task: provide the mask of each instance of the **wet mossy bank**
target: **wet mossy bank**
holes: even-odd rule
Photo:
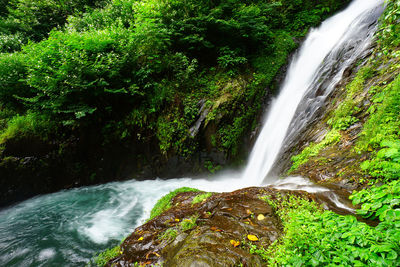
[[[273,252],[270,244],[278,244],[285,230],[282,220],[279,215],[280,205],[289,199],[300,199],[311,206],[313,206],[314,201],[322,205],[315,208],[321,210],[331,208],[342,214],[349,213],[344,209],[338,208],[324,193],[310,194],[302,191],[294,192],[269,188],[261,188],[252,187],[228,193],[206,193],[188,189],[178,189],[177,193],[172,193],[173,198],[169,200],[169,208],[165,208],[164,212],[137,228],[131,235],[126,238],[118,249],[114,249],[114,257],[105,265],[113,266],[267,266],[267,256]]]
[[[395,199],[400,199],[400,182],[379,190],[363,190],[350,196],[356,206],[346,201],[349,196],[347,190],[322,191],[315,193],[300,191],[279,190],[269,187],[257,187],[247,188],[228,193],[207,193],[188,188],[181,188],[162,198],[155,207],[158,215],[139,227],[119,245],[95,257],[92,263],[98,266],[258,266],[274,266],[327,265],[335,263],[353,267],[356,262],[361,266],[379,265],[384,266],[397,266],[400,250],[398,246],[400,226],[396,217],[398,209]],[[386,205],[384,214],[377,205],[369,208],[388,191],[392,194],[392,198],[380,200],[392,204]]]

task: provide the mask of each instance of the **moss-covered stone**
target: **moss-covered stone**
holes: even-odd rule
[[[307,201],[315,200],[327,207],[334,208],[335,206],[328,197],[320,194],[314,195],[303,192],[280,191],[272,188],[247,188],[229,193],[216,193],[200,202],[192,204],[199,192],[185,192],[177,194],[170,200],[171,208],[136,229],[121,245],[122,254],[108,262],[107,266],[125,266],[132,263],[169,266],[237,266],[241,265],[248,266],[264,266],[266,262],[262,255],[251,250],[249,245],[254,245],[265,250],[282,235],[282,226],[273,206],[264,201],[263,197],[279,202],[284,195],[291,194],[304,197]]]

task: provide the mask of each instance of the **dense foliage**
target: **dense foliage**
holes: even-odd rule
[[[61,27],[65,24],[68,16],[74,14],[82,12],[89,8],[99,7],[105,4],[106,0],[97,0],[93,1],[83,0],[65,0],[61,1],[51,0],[2,0],[0,4],[0,52],[11,52],[19,49],[30,40],[35,41],[39,41],[47,37],[49,32],[54,28]]]
[[[332,0],[317,4],[310,0],[255,0],[249,1],[227,0],[215,1],[135,0],[93,1],[41,1],[11,0],[3,3],[7,8],[0,15],[1,51],[10,53],[0,53],[0,109],[1,113],[0,146],[12,157],[13,149],[7,149],[10,143],[16,144],[16,139],[35,140],[47,140],[54,148],[53,157],[62,157],[69,149],[71,140],[92,140],[87,150],[106,151],[117,144],[157,143],[159,150],[154,153],[187,157],[206,146],[197,136],[199,130],[193,128],[202,111],[205,116],[201,127],[211,125],[208,138],[208,146],[225,154],[238,158],[244,135],[254,128],[266,92],[274,89],[274,78],[296,46],[295,39],[303,37],[307,30],[348,2]],[[208,160],[204,169],[215,170],[214,163]],[[104,157],[97,153],[99,162]]]
[[[266,200],[274,206],[283,222],[285,233],[284,237],[272,245],[268,250],[264,250],[264,254],[270,256],[265,258],[271,265],[286,266],[321,266],[338,264],[342,266],[397,266],[400,255],[400,210],[398,206],[400,188],[398,183],[394,183],[386,187],[376,190],[361,191],[353,196],[354,203],[364,203],[359,213],[367,217],[380,214],[379,218],[381,222],[378,226],[372,227],[358,220],[353,216],[342,216],[330,211],[324,211],[313,202],[302,198],[291,196],[286,196],[276,201]],[[395,193],[391,199],[382,197],[387,192]],[[386,203],[384,211],[378,204]]]

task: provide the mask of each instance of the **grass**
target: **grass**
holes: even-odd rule
[[[0,145],[11,139],[18,139],[23,137],[36,136],[40,136],[41,140],[46,140],[48,134],[51,130],[55,128],[55,124],[51,121],[46,116],[35,113],[29,113],[25,115],[17,115],[13,117],[7,121],[7,126],[0,133]]]

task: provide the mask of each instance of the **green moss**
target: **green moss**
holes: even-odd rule
[[[199,203],[205,200],[211,196],[212,196],[213,193],[209,192],[208,193],[200,194],[194,197],[192,201],[192,205]]]
[[[291,160],[293,161],[293,162],[292,166],[288,172],[290,173],[294,171],[301,165],[307,162],[310,158],[311,157],[318,155],[318,154],[321,150],[329,145],[331,145],[335,144],[340,141],[341,136],[338,130],[330,130],[332,131],[328,132],[322,141],[318,143],[312,143],[307,147],[299,154],[295,156],[293,156]]]
[[[184,232],[185,231],[192,229],[197,225],[196,222],[199,216],[198,215],[194,215],[188,219],[184,219],[180,224],[180,230]]]
[[[357,74],[351,83],[346,86],[346,94],[345,98],[339,106],[334,110],[332,115],[327,123],[334,129],[341,130],[345,130],[351,125],[357,122],[359,120],[353,115],[361,110],[356,106],[364,99],[359,95],[364,89],[364,87],[366,80],[372,77],[374,73],[371,68],[367,67],[362,67],[357,73]]]
[[[171,200],[178,194],[184,192],[199,192],[200,190],[193,188],[186,187],[182,187],[175,190],[171,192],[159,199],[151,211],[150,216],[150,220],[157,216],[161,214],[165,211],[171,208]]]

